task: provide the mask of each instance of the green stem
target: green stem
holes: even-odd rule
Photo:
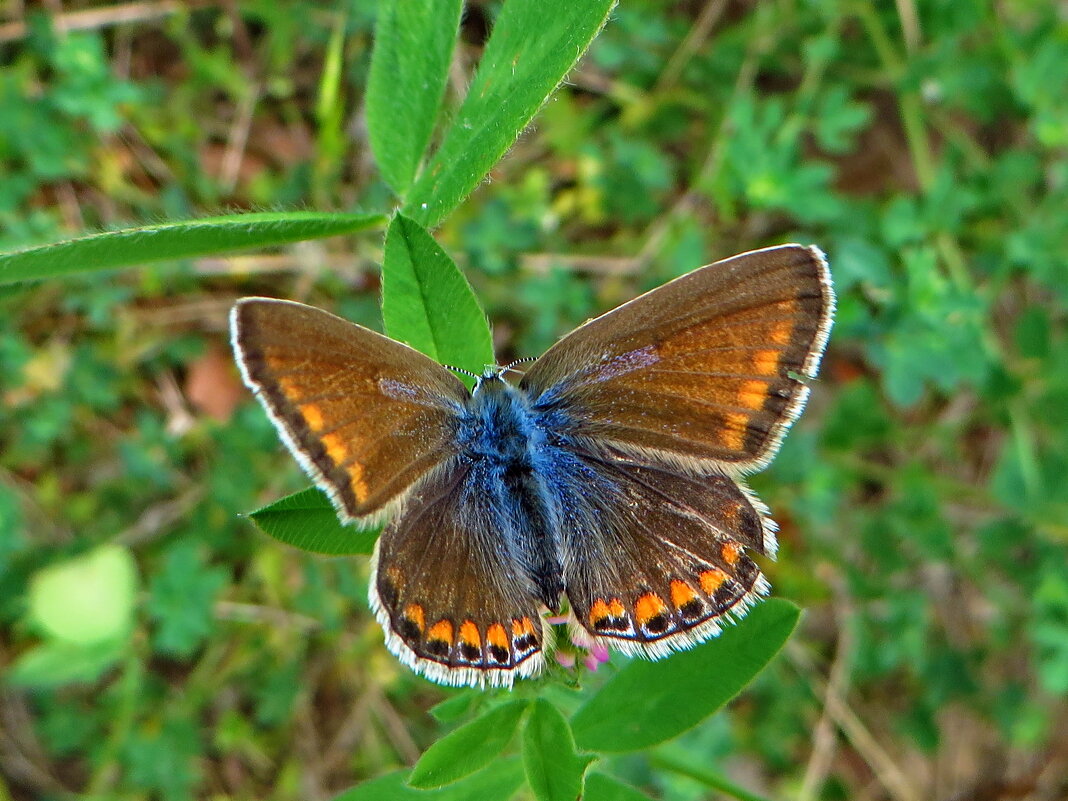
[[[1029,501],[1035,502],[1042,496],[1042,480],[1039,470],[1032,428],[1018,399],[1009,404],[1009,416],[1013,442],[1020,468],[1026,496]]]
[[[925,115],[920,94],[915,90],[905,91],[897,88],[899,109],[912,162],[922,194],[928,196],[936,180],[936,161],[926,129]],[[861,2],[854,6],[855,12],[860,19],[886,72],[891,76],[891,83],[896,87],[906,72],[906,61],[898,52],[884,29],[872,4]],[[937,237],[937,245],[947,272],[957,289],[966,292],[975,292],[960,245],[946,232]]]
[[[651,766],[691,779],[705,786],[721,792],[740,801],[770,801],[764,797],[751,792],[737,785],[718,774],[684,759],[660,752],[656,752],[648,757]]]
[[[136,643],[131,646],[130,653],[125,662],[119,684],[119,701],[116,714],[97,763],[97,767],[90,779],[85,797],[105,797],[118,778],[120,760],[119,753],[129,738],[136,716],[140,692],[144,676],[144,666]]]

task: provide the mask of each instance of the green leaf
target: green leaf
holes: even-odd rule
[[[576,751],[574,737],[567,721],[557,708],[543,698],[534,701],[524,730],[523,743],[523,757],[528,783],[537,801],[573,801],[581,796],[584,773],[595,757],[579,755]]]
[[[485,366],[494,363],[492,339],[485,316],[470,286],[455,264],[427,231],[410,219],[398,214],[392,221],[386,236],[382,281],[383,317],[387,335],[406,343],[441,363],[481,373]]]
[[[342,214],[311,212],[278,212],[241,214],[133,228],[96,234],[77,239],[0,255],[0,284],[39,279],[95,270],[105,270],[138,265],[148,262],[189,258],[231,251],[270,247],[311,239],[347,234],[384,224],[386,218],[376,214]]]
[[[158,651],[180,657],[189,657],[212,632],[215,624],[214,607],[218,595],[229,582],[229,572],[223,567],[209,567],[195,540],[181,538],[168,547],[161,565],[151,580],[147,607],[150,614],[157,623],[154,644]]]
[[[194,792],[201,779],[200,761],[205,750],[200,727],[191,718],[192,710],[180,707],[172,710],[168,709],[160,718],[146,720],[123,741],[122,754],[123,779],[139,797],[150,796],[165,801],[183,801],[202,795]]]
[[[128,642],[124,639],[98,642],[85,645],[61,641],[45,642],[21,654],[5,675],[5,681],[12,686],[32,688],[47,688],[73,683],[94,682],[124,655]]]
[[[781,599],[771,599],[761,603],[736,625],[726,628],[720,636],[695,648],[659,661],[632,660],[579,709],[572,720],[574,735],[580,747],[590,750],[612,752],[640,750],[672,738],[691,728],[716,711],[748,684],[783,646],[796,625],[800,612],[796,605]]]
[[[443,788],[432,790],[416,790],[406,784],[407,771],[398,771],[364,783],[337,796],[333,801],[509,801],[523,783],[523,771],[517,757],[497,761],[477,774]]]
[[[650,801],[649,797],[636,789],[610,776],[599,773],[593,773],[586,779],[583,801]]]
[[[501,10],[485,48],[480,65],[456,117],[435,154],[410,191],[405,212],[427,227],[435,226],[471,192],[509,148],[558,85],[578,61],[604,23],[615,0],[590,0],[581,3],[570,0],[510,0]]]
[[[408,780],[410,786],[421,789],[436,788],[459,780],[483,768],[499,756],[509,742],[527,705],[527,701],[517,700],[501,705],[450,733],[430,746],[415,765]]]
[[[429,710],[429,714],[441,723],[450,723],[470,713],[486,695],[478,690],[462,690],[436,705]]]
[[[253,512],[248,515],[261,531],[282,542],[305,551],[327,555],[371,554],[379,532],[378,528],[362,529],[342,524],[327,496],[315,486],[284,497]]]
[[[371,146],[385,180],[401,197],[409,189],[430,138],[443,95],[462,10],[462,0],[387,0],[378,4],[378,17],[366,95],[367,124]]]
[[[129,551],[116,545],[105,545],[84,556],[44,568],[34,575],[29,589],[29,613],[31,618],[48,636],[77,645],[88,645],[122,638],[130,630],[137,583],[137,568]]]

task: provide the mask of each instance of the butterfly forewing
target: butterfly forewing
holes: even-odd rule
[[[789,424],[800,411],[809,391],[801,379],[815,375],[828,333],[834,304],[827,264],[818,249],[789,245],[748,253],[701,268],[644,295],[576,329],[539,358],[521,381],[537,406],[560,409],[570,422],[572,434],[615,444],[633,454],[702,472],[718,470],[736,473],[762,468],[775,453]]]
[[[511,686],[516,676],[531,676],[542,667],[543,626],[534,584],[517,568],[499,517],[479,480],[472,480],[470,465],[461,458],[452,460],[434,473],[412,493],[402,513],[385,529],[376,547],[370,604],[386,633],[387,648],[412,669],[441,684]]]
[[[412,485],[454,453],[457,418],[468,395],[466,388],[441,366],[409,347],[323,311],[299,303],[261,298],[246,298],[234,307],[231,320],[233,347],[246,382],[265,407],[290,450],[317,484],[329,494],[345,520],[372,516],[402,498]]]

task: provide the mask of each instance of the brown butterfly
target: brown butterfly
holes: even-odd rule
[[[516,386],[506,382],[503,368],[487,369],[471,392],[448,370],[404,344],[306,305],[251,297],[238,301],[231,316],[233,347],[246,382],[265,407],[283,440],[311,478],[330,496],[343,521],[363,524],[391,517],[376,546],[369,600],[393,653],[416,672],[443,684],[507,686],[542,669],[550,631],[545,615],[566,605],[573,640],[656,658],[708,639],[770,589],[748,552],[775,556],[775,523],[738,477],[766,466],[805,403],[831,328],[835,297],[824,255],[814,247],[786,245],[743,254],[697,269],[577,328],[537,359]]]

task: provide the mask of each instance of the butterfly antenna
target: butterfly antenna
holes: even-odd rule
[[[471,377],[477,379],[481,377],[477,374],[464,368],[462,368],[450,365],[441,365],[451,371],[457,372]]]
[[[501,374],[510,371],[520,372],[513,369],[516,365],[523,363],[536,361],[537,357],[525,357],[513,361],[499,369]]]

